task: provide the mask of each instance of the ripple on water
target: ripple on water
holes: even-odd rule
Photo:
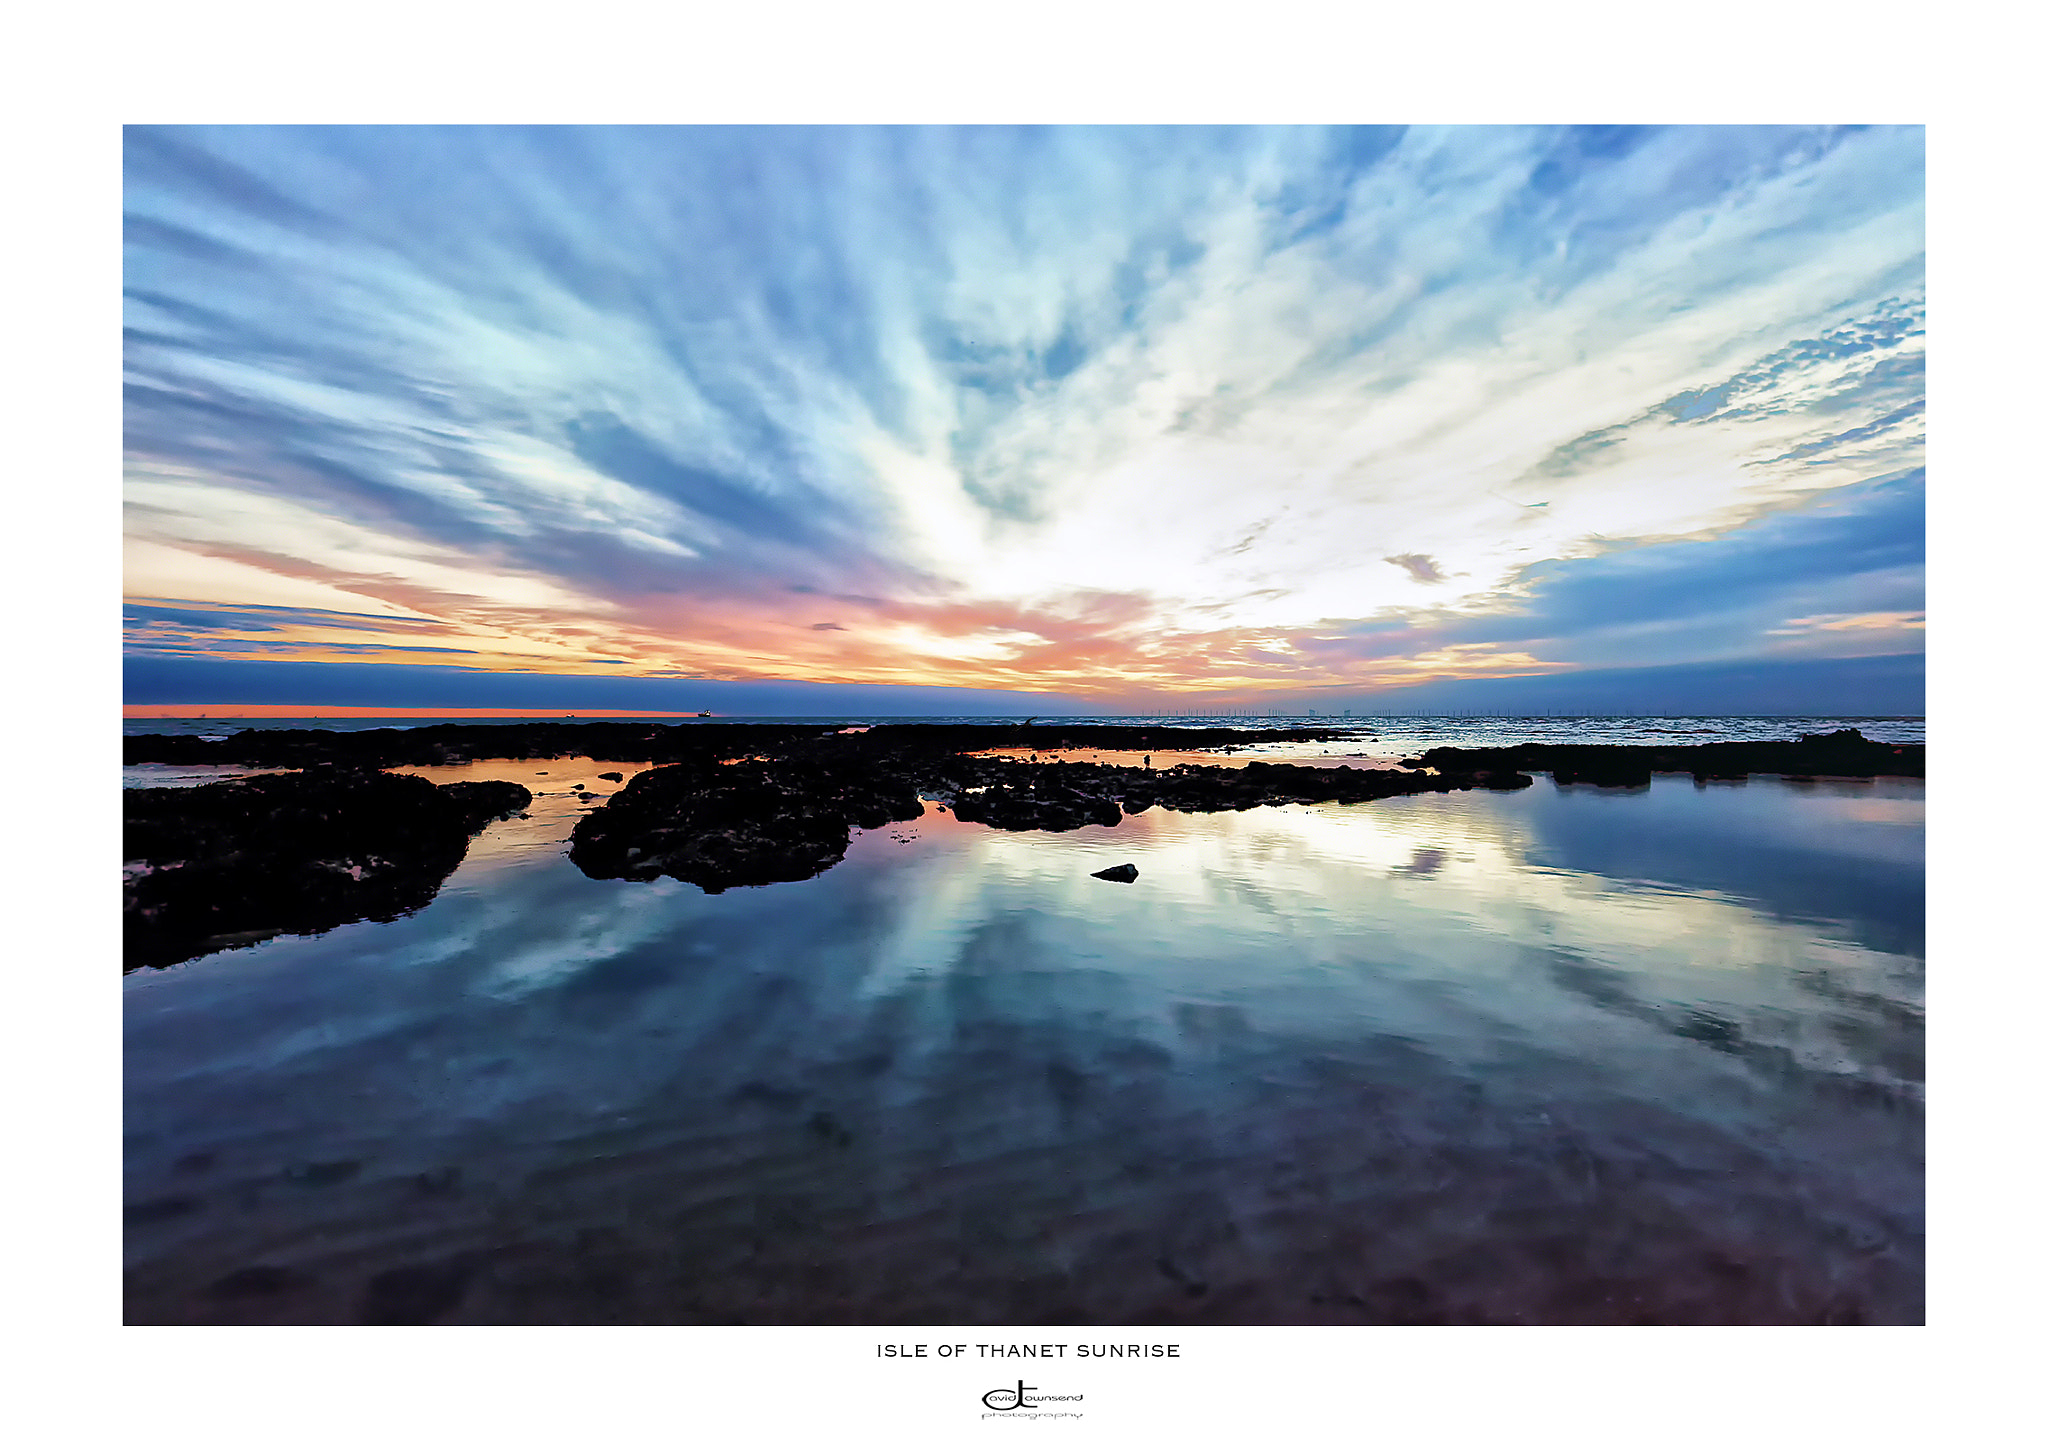
[[[479,762],[483,774],[559,791],[530,821],[493,826],[438,900],[411,918],[262,944],[128,980],[129,1312],[132,1321],[963,1323],[1914,1322],[1921,1316],[1919,785],[1702,788],[1677,777],[1625,798],[1553,788],[1189,816],[1160,811],[1062,834],[995,832],[940,812],[856,837],[845,862],[815,880],[724,892],[584,879],[560,845],[606,763],[538,762],[532,778]],[[1090,876],[1127,860],[1141,873],[1127,884]]]

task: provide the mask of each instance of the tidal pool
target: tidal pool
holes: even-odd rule
[[[484,834],[432,905],[407,919],[272,942],[126,978],[129,1322],[723,1323],[925,1325],[1719,1322],[1918,1323],[1922,1316],[1923,793],[1919,782],[1695,784],[1668,776],[1637,792],[1559,786],[1201,815],[1162,811],[1062,834],[998,832],[942,813],[857,836],[845,862],[815,880],[708,895],[685,883],[589,881],[562,844],[598,771],[634,765],[544,760],[457,768],[559,791]],[[1126,860],[1141,872],[1129,885],[1089,876]]]

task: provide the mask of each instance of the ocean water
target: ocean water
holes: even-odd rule
[[[1923,717],[1643,716],[1429,716],[1267,715],[1035,716],[1041,724],[1191,726],[1257,729],[1305,727],[1357,729],[1400,749],[1438,745],[1472,746],[1537,741],[1584,743],[1645,743],[1690,737],[1679,742],[1794,739],[1800,732],[1858,728],[1871,738],[1899,744],[1925,741]],[[628,720],[656,725],[687,724],[688,720],[593,714],[566,717],[555,713],[498,720],[445,717],[338,717],[248,718],[229,716],[123,720],[123,734],[194,734],[224,738],[245,728],[361,730],[456,724]],[[720,716],[725,723],[812,723],[823,719],[852,726],[905,720],[953,724],[1013,724],[1018,717],[837,715],[828,717]]]
[[[591,882],[563,854],[586,787],[633,762],[554,760],[419,769],[432,779],[515,778],[540,792],[527,818],[490,826],[433,903],[408,919],[268,942],[125,978],[128,1317],[133,1322],[1103,1324],[1736,1322],[1911,1323],[1922,1318],[1923,792],[1919,782],[1657,780],[1640,791],[1558,786],[1197,815],[1157,811],[1067,833],[1001,833],[939,813],[856,836],[845,862],[813,880],[708,895],[682,882]],[[1539,737],[1527,722],[1367,722],[1375,750]],[[1786,735],[1842,722],[1557,722],[1563,739],[1601,739],[1656,727]],[[1877,739],[1919,739],[1919,721],[1853,722]],[[1141,874],[1127,885],[1088,874],[1128,860]]]

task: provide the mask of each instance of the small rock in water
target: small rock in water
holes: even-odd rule
[[[622,781],[624,776],[619,772],[605,772],[599,774],[597,778],[601,780],[606,780],[616,782]]]
[[[1104,870],[1091,873],[1094,878],[1126,883],[1136,881],[1139,869],[1133,864],[1125,863]]]

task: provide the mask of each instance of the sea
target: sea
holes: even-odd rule
[[[406,918],[266,941],[125,978],[126,1317],[132,1323],[1199,1325],[1497,1323],[1918,1323],[1923,1321],[1924,790],[1919,780],[1655,778],[1647,788],[1560,785],[1199,814],[1157,810],[1063,833],[997,831],[938,811],[855,836],[843,862],[811,880],[709,894],[682,882],[591,881],[565,855],[575,820],[647,763],[570,758],[415,768],[430,780],[515,779],[536,792],[526,815],[487,826],[432,903]],[[1782,739],[1846,727],[1895,744],[1925,739],[1920,718],[1316,717],[1049,718],[1045,722],[1347,727],[1351,738],[1175,754],[1174,759],[1389,763],[1434,745]],[[127,733],[432,725],[435,720],[128,720]],[[127,784],[196,784],[237,772],[130,766]],[[1131,883],[1091,874],[1130,862]]]

